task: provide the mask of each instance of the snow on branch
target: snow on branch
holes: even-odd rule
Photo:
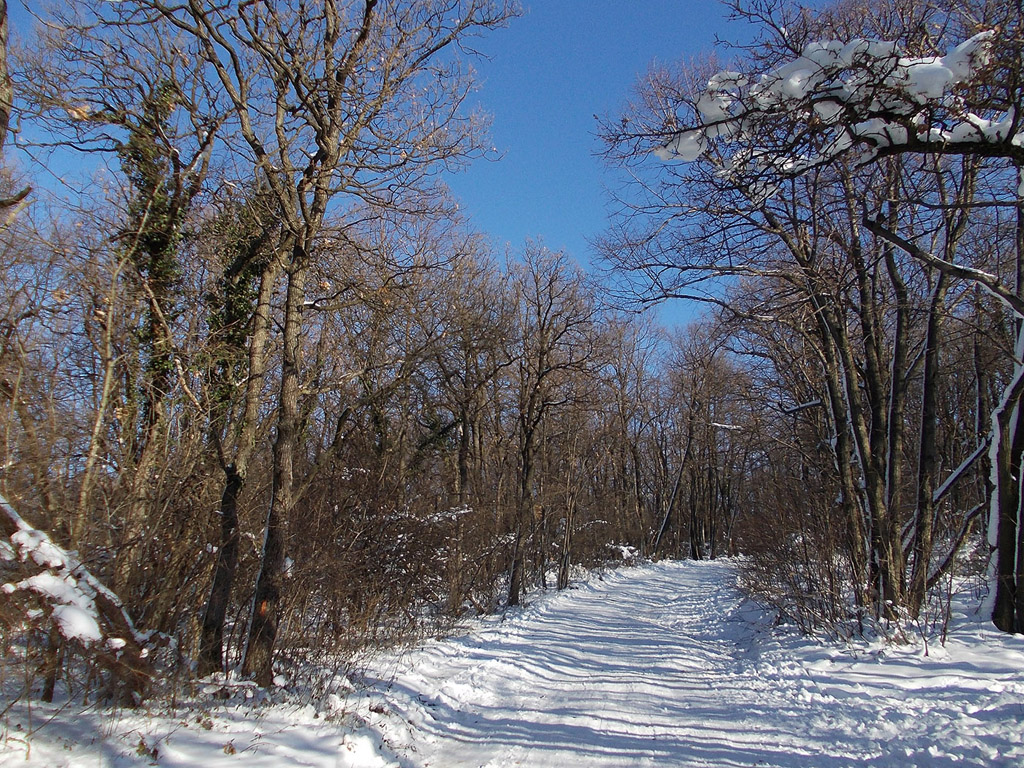
[[[1018,111],[1012,106],[996,115],[972,106],[967,89],[979,83],[992,61],[996,38],[995,29],[976,34],[943,56],[909,57],[895,43],[860,39],[848,42],[830,41],[810,43],[799,57],[757,77],[727,70],[715,74],[693,106],[698,121],[691,127],[671,132],[667,141],[654,150],[660,160],[694,162],[715,147],[725,177],[740,178],[746,175],[792,177],[848,154],[861,164],[894,151],[951,152],[1007,157],[1024,166],[1024,136]]]
[[[0,494],[0,531],[7,539],[0,541],[0,561],[23,572],[34,571],[24,578],[0,585],[0,593],[13,601],[21,598],[26,622],[41,615],[35,606],[39,604],[63,639],[77,644],[111,670],[120,682],[126,683],[130,694],[141,696],[151,674],[146,645],[148,637],[137,630],[119,598],[88,570],[75,555],[57,544],[44,532],[28,524],[4,497]]]
[[[943,260],[931,254],[911,241],[890,230],[880,222],[872,219],[865,214],[862,218],[862,222],[867,229],[880,238],[900,248],[921,262],[945,272],[955,277],[972,281],[1002,302],[1019,317],[1024,318],[1024,299],[1018,296],[1015,291],[1004,284],[995,274]]]

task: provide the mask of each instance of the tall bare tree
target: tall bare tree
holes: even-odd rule
[[[991,28],[1015,29],[1015,10],[980,3],[968,14],[942,30],[962,34],[942,60],[951,66],[949,88],[979,87],[970,107],[1005,129],[986,131],[957,125],[971,120],[923,91],[914,67],[943,55],[942,42],[934,37],[936,7],[909,1],[878,4],[877,14],[840,3],[809,14],[783,3],[735,4],[736,13],[756,24],[764,37],[747,51],[746,71],[653,72],[624,120],[606,125],[612,154],[628,164],[654,153],[684,163],[657,171],[633,202],[637,217],[622,222],[610,242],[610,256],[644,278],[658,295],[695,294],[739,316],[736,305],[707,283],[717,277],[783,281],[793,293],[776,294],[780,299],[809,301],[834,433],[832,441],[852,538],[849,554],[855,565],[857,592],[882,616],[893,618],[908,601],[903,511],[911,506],[905,462],[911,392],[917,385],[922,344],[935,355],[939,326],[914,328],[915,317],[946,313],[945,290],[922,294],[921,264],[962,279],[971,275],[951,263],[963,236],[955,211],[972,207],[970,173],[943,166],[947,187],[959,191],[941,201],[921,192],[922,172],[913,158],[951,155],[996,157],[994,168],[1014,161],[1015,74],[988,80],[989,60],[1011,70],[1015,65],[1015,32],[995,50]],[[927,477],[930,457],[924,453],[924,483],[934,492],[917,491],[919,521],[931,520],[940,485]],[[912,604],[935,574],[924,551],[918,551]],[[745,307],[747,321],[769,320],[780,307],[772,301]],[[915,251],[911,246],[927,235],[944,256]],[[925,385],[935,387],[934,367],[926,366]],[[1013,305],[1012,291],[988,285]],[[865,38],[896,41],[872,47]],[[923,521],[917,537],[927,540],[930,535]]]
[[[299,3],[231,3],[211,9],[199,3],[172,5],[155,1],[139,3],[139,9],[152,9],[198,42],[202,57],[231,104],[238,151],[247,157],[274,199],[283,223],[275,250],[285,274],[281,371],[274,442],[273,498],[267,516],[262,564],[254,596],[244,670],[262,684],[269,684],[280,609],[288,519],[294,500],[294,471],[301,430],[302,346],[307,282],[322,226],[333,205],[341,213],[354,198],[390,208],[423,204],[417,195],[436,168],[457,163],[479,148],[481,121],[458,111],[471,79],[457,57],[446,54],[472,34],[505,23],[512,10],[510,3],[479,0],[455,3],[328,2],[312,7]]]
[[[518,334],[521,351],[518,357],[519,484],[514,528],[515,536],[508,604],[517,606],[523,590],[528,551],[544,552],[545,512],[537,497],[537,479],[544,422],[553,409],[572,401],[572,390],[566,386],[566,376],[591,364],[594,358],[596,305],[583,276],[563,252],[554,253],[540,246],[530,244],[521,264],[513,266],[518,313]]]

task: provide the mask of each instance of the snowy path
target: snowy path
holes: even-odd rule
[[[973,613],[978,600],[968,595],[957,611],[949,643],[923,654],[923,645],[818,645],[787,630],[765,626],[759,611],[737,593],[733,564],[686,562],[625,568],[565,592],[540,596],[532,606],[503,622],[494,617],[470,625],[465,636],[426,644],[402,655],[378,659],[360,691],[309,701],[302,688],[272,694],[277,703],[259,705],[242,697],[225,702],[209,697],[182,702],[177,708],[111,712],[67,702],[51,705],[22,701],[0,716],[0,767],[39,768],[213,768],[307,766],[314,768],[586,768],[774,766],[778,768],[1024,767],[1024,638],[1001,635]],[[341,694],[349,682],[339,675],[331,686]]]
[[[520,766],[562,768],[566,766],[776,766],[787,767],[997,765],[1024,765],[1020,722],[1024,717],[1024,645],[999,646],[997,654],[979,653],[966,662],[942,661],[943,648],[923,660],[919,649],[905,661],[854,660],[837,649],[818,649],[799,641],[789,650],[759,634],[756,625],[745,620],[730,565],[718,563],[667,563],[613,573],[603,581],[555,596],[512,620],[462,639],[432,644],[406,657],[360,708],[364,716],[403,765],[436,768]]]

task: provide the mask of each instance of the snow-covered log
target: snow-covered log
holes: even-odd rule
[[[137,703],[145,694],[152,676],[145,635],[137,631],[121,600],[87,569],[75,554],[58,545],[44,532],[28,524],[4,497],[0,495],[0,555],[8,569],[24,577],[0,585],[0,600],[18,606],[27,622],[44,617],[63,640],[79,647],[84,655],[95,660],[110,673],[111,694],[118,694],[123,703]]]

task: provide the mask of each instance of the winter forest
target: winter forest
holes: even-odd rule
[[[1024,18],[1019,1],[839,0],[806,8],[788,0],[735,0],[731,11],[752,29],[750,41],[639,74],[620,111],[595,122],[604,163],[619,178],[595,266],[533,240],[499,252],[460,210],[443,177],[488,155],[488,116],[467,110],[476,40],[517,22],[513,0],[347,0],[201,3],[164,0],[77,0],[34,11],[32,27],[8,31],[7,3],[0,0],[0,620],[5,701],[71,698],[129,706],[172,698],[202,680],[242,679],[264,688],[345,664],[354,654],[443,635],[465,617],[501,614],[534,594],[565,589],[582,572],[625,562],[735,558],[742,591],[803,632],[837,643],[870,634],[898,640],[908,626],[942,634],[957,584],[974,583],[976,604],[1002,633],[1024,633],[1024,204]],[[666,329],[645,309],[667,299],[703,306],[693,324]],[[91,182],[66,182],[69,166],[95,167]]]

